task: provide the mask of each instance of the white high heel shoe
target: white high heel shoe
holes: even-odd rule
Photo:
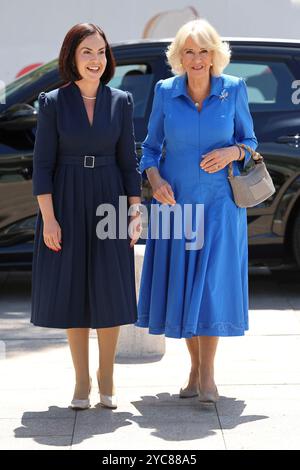
[[[70,406],[72,407],[70,408],[77,410],[75,409],[80,409],[82,410],[90,408],[90,400],[89,398],[87,399],[73,399]]]
[[[100,404],[101,406],[113,409],[116,409],[117,407],[117,402],[116,395],[108,396],[110,395],[105,395],[100,392],[99,391],[100,397]]]
[[[104,407],[112,409],[116,409],[117,407],[117,400],[116,395],[106,395],[101,393],[100,388],[100,383],[98,375],[98,371],[97,374],[97,379],[99,391],[100,399],[100,405]]]
[[[73,399],[71,402],[70,407],[75,410],[78,409],[82,410],[90,408],[91,404],[90,403],[90,396],[92,385],[92,381],[90,377],[90,385],[88,397],[87,399]]]

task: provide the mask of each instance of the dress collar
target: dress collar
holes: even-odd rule
[[[81,96],[81,91],[79,87],[75,82],[76,81],[73,81],[69,83],[74,91]],[[99,81],[99,84],[96,93],[96,97],[102,93],[104,86],[105,85],[100,82],[102,81]]]
[[[185,74],[183,75],[177,76],[174,82],[172,94],[172,97],[175,98],[181,96],[185,96],[189,98],[191,97],[188,93],[187,88],[187,75]],[[218,96],[220,95],[223,88],[223,81],[222,76],[211,76],[211,83],[210,92],[208,96],[209,97],[213,95]]]

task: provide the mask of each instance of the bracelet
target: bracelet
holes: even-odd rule
[[[135,216],[143,213],[143,205],[140,203],[136,203],[131,205],[130,204],[129,211],[129,215],[131,215]]]
[[[241,147],[237,144],[234,145],[239,149],[239,156],[237,160],[238,161],[242,160],[241,159],[242,154],[241,149]]]

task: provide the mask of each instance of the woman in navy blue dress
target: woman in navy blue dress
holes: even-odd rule
[[[76,384],[71,407],[84,409],[90,406],[89,394],[91,386],[88,358],[89,328],[97,329],[100,356],[97,377],[102,405],[115,408],[116,404],[113,381],[113,367],[120,325],[131,324],[136,321],[136,302],[133,247],[139,236],[139,211],[136,205],[140,203],[140,176],[137,169],[132,119],[133,103],[129,93],[111,88],[106,85],[113,76],[115,64],[111,49],[102,30],[96,25],[83,23],[74,26],[67,34],[62,45],[59,60],[60,73],[67,83],[64,87],[39,95],[39,115],[34,154],[33,193],[37,196],[40,210],[37,218],[33,265],[32,306],[32,323],[37,326],[66,329],[76,375]],[[112,219],[105,219],[101,204],[109,205],[115,209],[116,237],[103,235],[104,222],[112,223]],[[119,221],[124,214],[119,207],[119,196],[126,200],[125,226],[134,225],[135,229],[130,235],[118,236]],[[131,216],[127,217],[129,205],[131,210]]]
[[[157,82],[147,138],[144,142],[140,170],[146,171],[153,190],[154,198],[152,209],[156,214],[163,206],[172,206],[174,217],[169,219],[164,238],[162,231],[157,237],[149,237],[147,241],[139,297],[137,326],[148,327],[150,333],[185,339],[191,356],[191,370],[188,384],[180,390],[180,397],[189,397],[199,394],[200,402],[215,402],[219,398],[214,378],[214,361],[219,336],[242,336],[248,328],[248,259],[246,210],[236,206],[228,179],[228,165],[231,161],[236,175],[249,162],[249,154],[238,144],[244,144],[255,149],[257,143],[249,110],[246,85],[243,79],[222,73],[230,58],[230,50],[212,26],[203,19],[188,22],[178,32],[167,53],[169,63],[176,76]],[[183,225],[184,235],[179,235]],[[161,159],[163,146],[165,157]]]

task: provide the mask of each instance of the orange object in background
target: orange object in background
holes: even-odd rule
[[[23,68],[17,73],[16,78],[18,78],[25,74],[42,65],[44,64],[42,63],[34,63],[36,64],[31,64]]]
[[[193,20],[197,18],[200,18],[200,14],[194,6],[188,6],[182,9],[167,10],[160,12],[150,18],[147,22],[145,26],[142,34],[142,38],[160,38],[171,37],[175,35],[179,27],[186,22]]]

